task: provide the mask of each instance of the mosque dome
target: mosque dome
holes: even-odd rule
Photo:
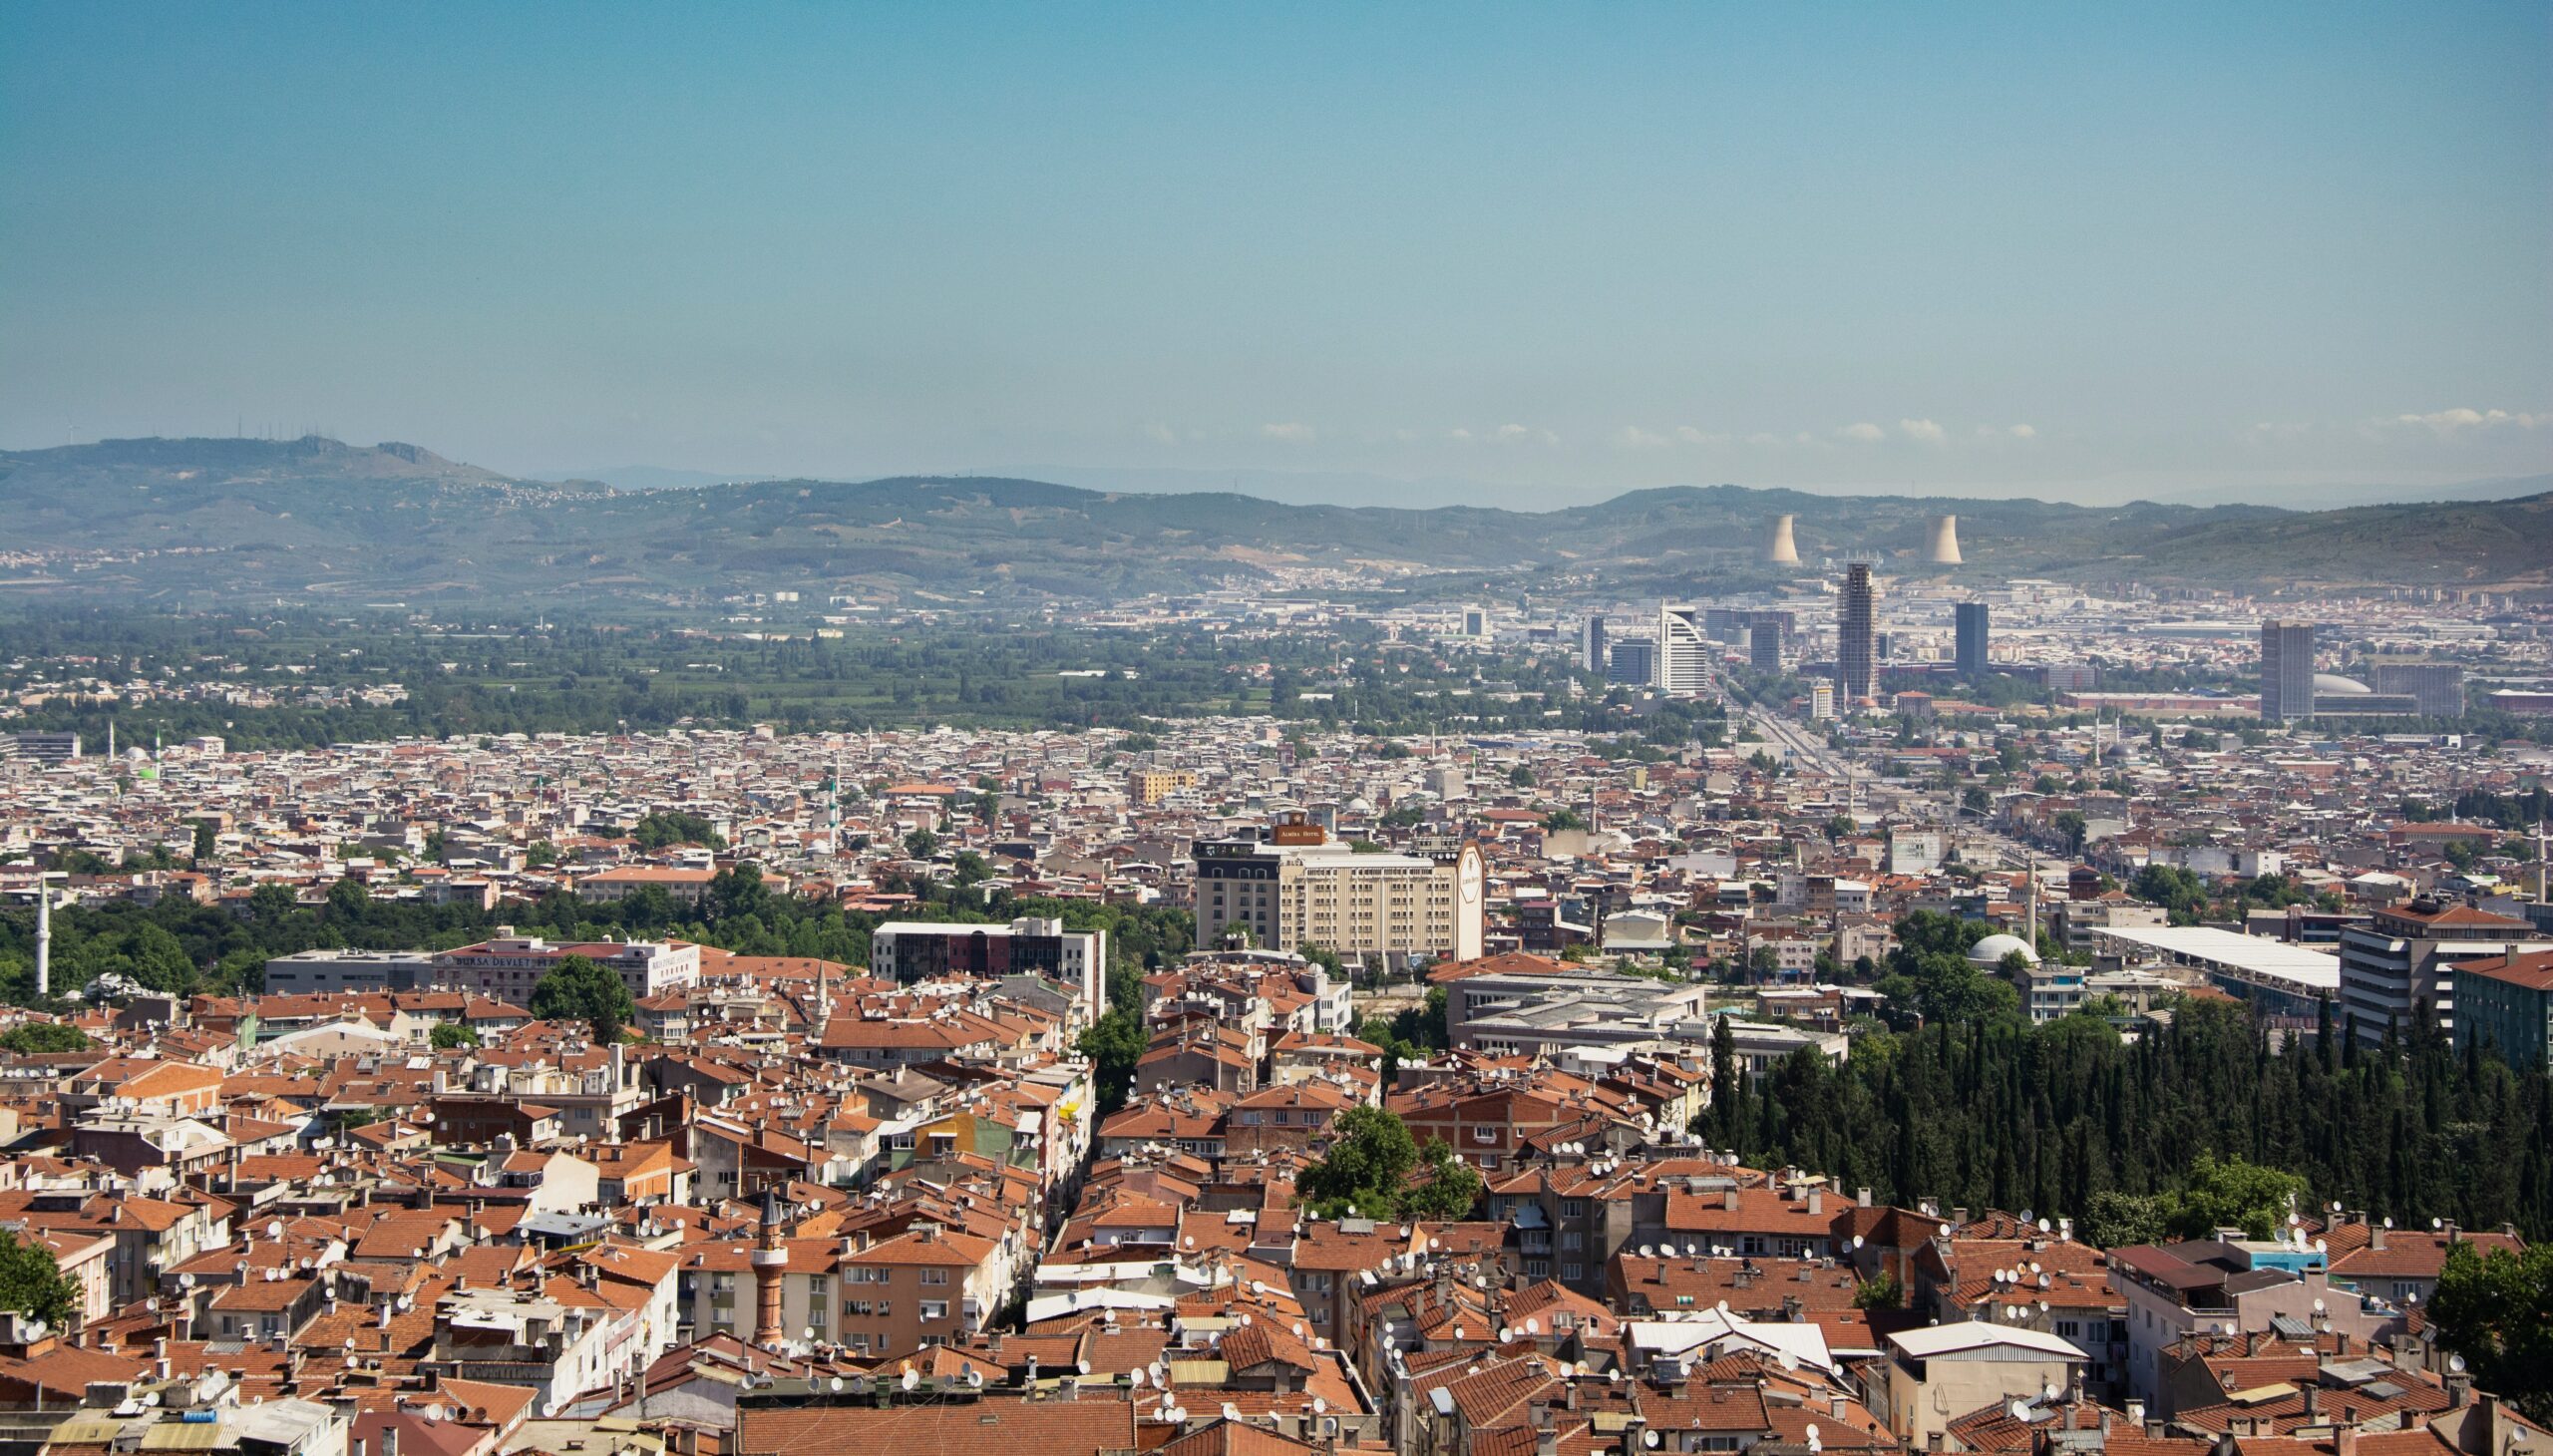
[[[2018,936],[2008,933],[1997,933],[1982,938],[1967,954],[1973,964],[1986,968],[1999,967],[2006,956],[2018,951],[2028,963],[2036,964],[2040,957]]]

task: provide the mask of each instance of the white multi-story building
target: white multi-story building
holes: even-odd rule
[[[1654,687],[1670,696],[1689,697],[1707,694],[1711,684],[1711,641],[1705,630],[1703,609],[1698,606],[1661,604],[1657,624]]]
[[[1444,856],[1367,852],[1336,842],[1298,813],[1281,818],[1271,839],[1198,843],[1195,849],[1195,894],[1199,943],[1212,946],[1230,930],[1245,931],[1255,945],[1291,951],[1309,943],[1345,955],[1373,957],[1398,966],[1442,957],[1479,958],[1485,929],[1483,860],[1477,847],[1465,843]]]
[[[642,1000],[678,986],[697,984],[700,972],[700,947],[688,942],[597,942],[558,944],[537,937],[501,937],[447,951],[440,954],[444,987],[526,1004],[535,985],[569,955],[581,955],[617,973],[634,1000]]]

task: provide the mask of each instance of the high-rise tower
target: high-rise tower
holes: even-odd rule
[[[1606,627],[1606,619],[1600,614],[1590,614],[1586,621],[1583,645],[1583,660],[1586,670],[1603,674],[1609,667]]]
[[[1840,709],[1849,707],[1853,701],[1871,696],[1874,690],[1875,605],[1871,563],[1857,559],[1848,563],[1838,605],[1837,685]]]
[[[1969,678],[1981,677],[1987,672],[1990,641],[1990,616],[1988,604],[1984,601],[1959,602],[1955,606],[1955,667],[1959,675]]]
[[[1661,604],[1658,620],[1654,686],[1670,696],[1695,697],[1710,690],[1710,642],[1703,629],[1701,607]]]
[[[1749,626],[1750,666],[1755,672],[1768,675],[1778,675],[1781,670],[1782,627],[1780,621],[1767,615],[1759,615]]]
[[[2263,723],[2297,721],[2311,718],[2316,711],[2314,669],[2315,624],[2265,620],[2261,627],[2261,674],[2260,717]]]

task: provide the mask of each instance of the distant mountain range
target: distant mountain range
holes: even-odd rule
[[[1280,504],[1238,494],[1124,494],[1010,479],[899,478],[867,482],[764,481],[672,490],[514,479],[401,443],[363,447],[315,437],[286,442],[221,439],[110,441],[0,456],[0,592],[197,606],[290,600],[518,603],[546,608],[702,605],[742,590],[1089,599],[1275,579],[1288,567],[1363,567],[1523,586],[1684,592],[1769,580],[1757,547],[1774,516],[1792,513],[1804,560],[1872,551],[1894,570],[1925,572],[1918,550],[1929,518],[1956,513],[1969,575],[2120,580],[2537,583],[2553,568],[2553,496],[2309,512],[2149,503],[2095,509],[2033,501],[1832,496],[1721,485],[1650,490],[1545,514],[1457,507],[1421,510]]]

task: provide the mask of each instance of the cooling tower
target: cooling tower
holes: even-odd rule
[[[1781,514],[1774,523],[1766,548],[1765,558],[1768,563],[1797,565],[1800,561],[1793,536],[1794,516]]]
[[[1960,564],[1963,560],[1956,533],[1956,516],[1945,515],[1934,519],[1929,528],[1926,561],[1935,564]]]

